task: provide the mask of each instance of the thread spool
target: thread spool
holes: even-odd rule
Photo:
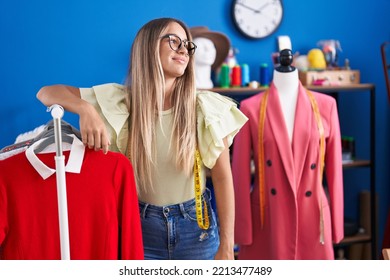
[[[241,78],[242,80],[241,85],[244,87],[248,86],[250,81],[249,68],[248,64],[242,64],[241,67]]]
[[[225,88],[229,88],[230,84],[230,67],[225,63],[223,64],[222,64],[219,77],[219,81],[220,87]]]
[[[260,65],[260,82],[261,86],[269,86],[269,82],[270,80],[269,75],[269,71],[268,64],[264,63]]]
[[[232,74],[231,85],[234,87],[240,87],[241,85],[241,67],[238,65],[237,65],[232,68]]]

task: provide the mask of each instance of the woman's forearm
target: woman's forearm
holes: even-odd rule
[[[54,104],[61,105],[65,110],[80,115],[80,130],[83,143],[92,149],[98,150],[102,149],[105,154],[109,150],[110,140],[104,122],[94,107],[86,101],[81,98],[80,92],[79,88],[65,85],[54,85],[50,86],[46,86],[41,88],[37,94],[37,98],[46,106],[50,106]]]
[[[75,87],[64,85],[53,85],[49,86],[45,86],[40,89],[37,94],[37,98],[46,106],[50,106],[54,104],[58,104],[62,106],[66,110],[80,115],[85,111],[85,107],[88,107],[88,103],[80,98],[80,90]]]
[[[235,215],[234,206],[234,193],[232,176],[231,172],[229,150],[226,139],[225,140],[225,151],[222,152],[215,165],[211,171],[212,179],[216,201],[218,215],[220,228],[220,239],[221,243],[215,259],[233,259],[234,257],[233,251],[234,247],[234,219]]]

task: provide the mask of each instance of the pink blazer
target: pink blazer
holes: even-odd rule
[[[258,175],[258,130],[260,102],[264,94],[260,93],[241,102],[240,109],[249,119],[237,135],[234,142],[232,160],[232,166],[235,191],[236,214],[235,223],[235,241],[239,246],[239,259],[334,259],[333,243],[339,243],[344,236],[343,184],[341,138],[336,101],[331,97],[324,94],[313,92],[319,108],[325,132],[325,163],[324,176],[328,186],[319,186],[319,144],[320,140],[317,123],[305,88],[300,83],[296,112],[292,144],[290,144],[279,100],[277,89],[271,83],[268,101],[264,130],[265,192],[265,215],[263,229],[260,224],[260,215]],[[320,205],[322,205],[324,224],[325,244],[320,244]],[[254,159],[256,176],[251,175],[251,159]]]

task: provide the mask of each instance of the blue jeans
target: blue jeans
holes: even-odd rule
[[[210,203],[211,198],[208,189],[202,195],[207,204],[210,226],[206,231],[198,227],[196,216],[195,200],[193,199],[183,203],[174,205],[170,205],[162,207],[139,202],[140,213],[142,229],[145,259],[150,260],[209,260],[214,258],[219,246],[219,233],[215,214]]]

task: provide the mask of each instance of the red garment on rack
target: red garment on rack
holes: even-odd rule
[[[143,259],[144,257],[138,202],[132,166],[127,158],[119,153],[109,152],[105,155],[100,151],[96,151],[86,148],[80,174],[66,172],[70,249],[70,259]],[[55,173],[44,180],[34,168],[27,159],[25,153],[21,153],[0,162],[0,244],[2,248],[0,255],[0,259],[61,259],[60,248],[56,179]],[[54,157],[55,153],[37,155],[42,162],[49,167],[55,169]],[[67,163],[69,157],[69,151],[65,151],[64,155]]]

